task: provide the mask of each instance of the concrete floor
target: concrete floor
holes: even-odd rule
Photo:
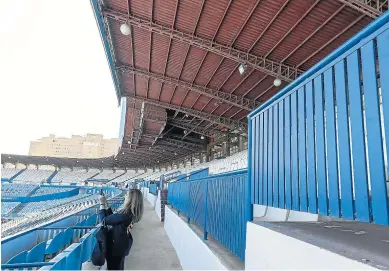
[[[144,213],[140,222],[134,225],[133,230],[132,228],[133,243],[130,253],[125,262],[125,270],[182,270],[178,257],[164,229],[163,224],[159,219],[151,205],[146,199],[144,202]]]

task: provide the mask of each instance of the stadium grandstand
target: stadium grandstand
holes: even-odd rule
[[[132,0],[90,0],[107,59],[119,104],[122,110],[119,136],[120,148],[117,155],[100,159],[75,159],[2,154],[2,252],[2,269],[25,268],[63,270],[91,269],[91,259],[97,228],[98,194],[103,188],[114,208],[119,207],[128,188],[140,188],[144,196],[145,210],[142,220],[130,231],[135,240],[124,269],[196,269],[200,270],[287,269],[389,269],[388,237],[389,233],[389,16],[387,0],[276,0],[206,0],[200,1]]]

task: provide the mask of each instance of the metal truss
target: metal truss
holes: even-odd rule
[[[141,100],[147,103],[162,107],[168,109],[172,109],[204,120],[216,124],[221,125],[230,129],[239,129],[247,131],[248,127],[247,123],[245,122],[227,118],[215,115],[200,111],[180,106],[168,103],[163,102],[156,100],[127,94],[128,97],[137,98],[135,99]]]
[[[388,10],[389,0],[337,0],[351,7],[368,16],[374,19],[381,15],[384,12]]]
[[[150,20],[144,19],[108,8],[103,8],[103,14],[104,16],[124,23],[125,22],[131,26],[133,26],[165,36],[169,38],[183,42],[203,49],[224,57],[249,66],[260,71],[288,82],[295,80],[303,71],[289,65],[274,61],[264,57],[254,55],[248,52],[241,51],[233,47],[220,44],[214,41],[202,38],[195,35],[182,32],[169,27],[158,24]]]
[[[178,148],[183,148],[188,149],[192,151],[200,151],[198,150],[206,147],[206,145],[196,144],[180,140],[169,138],[164,138],[160,140],[162,141],[157,141],[161,143],[165,143],[165,142]]]
[[[260,105],[260,103],[254,100],[253,100],[232,94],[198,85],[177,79],[154,73],[127,65],[120,65],[116,67],[116,70],[122,73],[127,73],[134,74],[145,77],[149,79],[153,79],[163,83],[167,83],[172,85],[176,87],[181,87],[209,97],[217,100],[221,102],[227,103],[246,110],[250,111]]]
[[[214,133],[211,133],[211,131],[206,129],[202,129],[201,127],[197,127],[196,125],[188,124],[189,123],[184,123],[177,121],[173,121],[168,123],[176,127],[187,130],[187,133],[184,137],[190,133],[192,132],[209,137],[213,137]]]

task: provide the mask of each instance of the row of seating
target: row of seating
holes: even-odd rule
[[[60,218],[80,211],[95,205],[98,203],[98,194],[93,195],[89,195],[85,194],[85,197],[79,199],[72,202],[67,202],[60,206],[54,207],[43,212],[37,212],[30,214],[28,214],[23,217],[18,218],[2,223],[1,232],[1,237],[9,236],[18,232],[30,229],[51,221],[55,220]]]
[[[55,194],[57,193],[70,191],[74,189],[74,188],[56,187],[43,187],[45,186],[41,187],[31,196],[39,196],[44,195]]]
[[[82,226],[91,227],[95,226],[97,223],[97,216],[98,215],[94,214],[89,217],[64,230],[59,231],[52,239],[46,240],[43,241],[34,246],[31,250],[27,251],[26,250],[19,253],[10,259],[6,264],[27,263],[32,263],[43,262],[49,258],[53,258],[52,256],[57,254],[62,251],[71,244],[80,240],[80,237],[86,234],[87,229],[74,229],[74,227],[78,227]],[[48,230],[43,228],[41,231],[46,231]]]
[[[217,174],[225,172],[238,170],[240,169],[247,168],[247,154],[247,150],[245,150],[234,154],[225,158],[220,159],[216,159],[209,162],[198,164],[192,166],[182,167],[177,168],[168,170],[161,170],[163,171],[153,173],[147,172],[137,177],[147,180],[159,180],[159,177],[163,174],[169,174],[177,171],[181,171],[181,174],[185,174],[205,168],[209,168],[209,174]]]
[[[19,202],[1,202],[1,215],[4,216],[2,215],[7,215],[15,209],[15,207],[19,205],[21,203]]]
[[[34,202],[27,203],[19,212],[18,214],[20,215],[24,215],[32,213],[42,212],[48,209],[50,209],[64,204],[70,202],[76,201],[83,198],[87,197],[89,195],[83,194],[78,194],[78,195],[66,198],[60,199],[42,201]]]
[[[84,169],[73,169],[73,170],[64,168],[66,169],[62,169],[59,171],[57,173],[52,180],[52,182],[57,183],[82,183],[95,175],[99,173],[99,169],[89,169],[88,171]]]
[[[1,187],[2,197],[3,198],[23,197],[25,197],[31,193],[34,189],[38,188],[38,186],[33,184],[24,184],[6,183],[2,183]]]
[[[117,170],[113,171],[113,170],[104,169],[97,175],[90,179],[91,180],[110,180],[119,176],[126,172],[124,171],[126,170]]]
[[[135,177],[141,173],[138,174],[134,171],[136,170],[127,170],[127,172],[121,176],[120,176],[113,180],[114,182],[121,183],[131,179]]]
[[[11,168],[2,168],[1,171],[1,178],[8,179],[9,179],[16,175],[21,169]]]
[[[26,169],[19,175],[13,180],[14,182],[33,183],[46,183],[48,179],[54,172],[54,170],[44,170],[30,169]]]

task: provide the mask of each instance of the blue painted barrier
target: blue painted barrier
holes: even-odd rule
[[[260,107],[249,114],[249,155],[248,160],[251,191],[251,203],[353,220],[389,225],[389,207],[387,185],[389,141],[389,12],[386,12],[348,41]]]
[[[150,184],[149,187],[149,193],[156,195],[158,194],[158,191],[157,184]]]
[[[197,224],[203,228],[204,232],[204,238],[206,239],[208,233],[233,253],[244,261],[246,229],[246,202],[245,197],[247,189],[247,169],[210,176],[190,181],[184,181],[169,183],[168,194],[168,203],[175,208],[187,216],[190,221]]]

